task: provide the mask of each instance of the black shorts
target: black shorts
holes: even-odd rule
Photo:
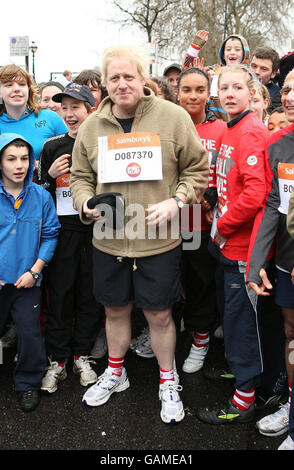
[[[182,293],[180,267],[181,251],[181,247],[179,246],[169,251],[161,254],[145,257],[135,258],[121,258],[102,252],[94,247],[93,250],[93,273],[94,293],[96,300],[105,306],[126,306],[132,300],[137,307],[143,310],[154,310],[161,311],[172,307],[175,302],[179,301]]]
[[[282,271],[277,268],[276,271],[276,291],[275,300],[276,304],[282,307],[292,309],[294,308],[294,286],[291,281],[291,274],[287,272]]]

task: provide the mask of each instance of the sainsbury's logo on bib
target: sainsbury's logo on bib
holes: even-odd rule
[[[286,215],[288,212],[290,195],[293,190],[294,184],[294,163],[285,163],[279,162],[277,167],[278,173],[279,189],[280,199],[280,203],[279,212]]]
[[[278,167],[278,172],[279,178],[289,179],[293,180],[294,178],[294,165],[290,163],[283,163],[279,162]]]
[[[141,172],[141,166],[139,164],[135,163],[131,163],[127,166],[126,171],[128,175],[129,176],[134,178],[139,176]]]
[[[151,139],[148,135],[144,136],[144,135],[136,137],[133,134],[131,137],[121,138],[117,138],[116,140],[116,144],[120,145],[121,144],[139,144],[137,143],[142,144],[151,143]]]

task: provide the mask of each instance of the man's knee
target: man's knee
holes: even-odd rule
[[[111,321],[120,320],[128,318],[132,310],[132,304],[128,304],[127,306],[105,306],[105,311],[106,319],[110,320]]]
[[[159,311],[145,312],[147,320],[150,326],[156,327],[164,329],[169,327],[173,322],[173,321],[170,308],[167,310]]]

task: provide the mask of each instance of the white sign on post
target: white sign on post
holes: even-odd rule
[[[29,37],[27,36],[13,36],[15,37],[10,37],[10,56],[28,56],[29,54]]]

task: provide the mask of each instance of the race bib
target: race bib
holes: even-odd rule
[[[70,178],[70,174],[65,174],[56,179],[56,208],[58,216],[71,215],[78,215],[78,210],[74,207],[69,184]]]
[[[146,132],[132,132],[108,136],[98,137],[98,179],[99,183],[129,182],[145,180],[162,180],[162,154],[159,134]]]
[[[293,189],[294,185],[294,164],[290,163],[283,163],[279,162],[277,167],[278,171],[279,188],[280,198],[280,203],[279,212],[286,215],[288,214],[289,201],[291,193]]]

